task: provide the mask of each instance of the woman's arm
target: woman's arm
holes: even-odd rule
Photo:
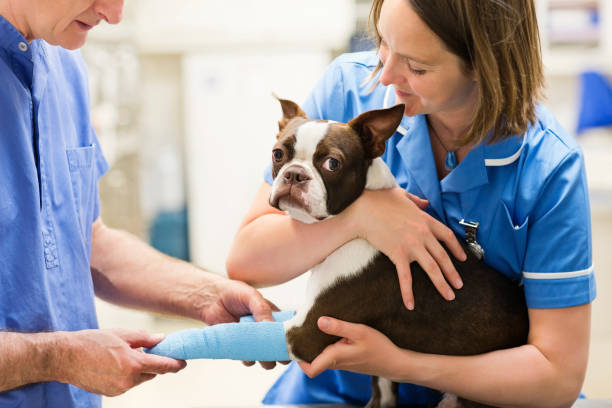
[[[397,268],[405,304],[409,309],[414,307],[411,284],[410,263],[415,260],[421,265],[441,294],[448,300],[455,299],[447,280],[457,289],[463,285],[447,253],[438,242],[443,241],[457,258],[464,260],[465,255],[459,243],[451,230],[422,210],[428,202],[408,194],[401,188],[364,192],[354,203],[338,215],[321,222],[306,224],[295,220],[270,206],[268,202],[271,187],[265,182],[260,189],[238,232],[226,264],[228,275],[233,279],[241,280],[256,286],[274,285],[287,281],[305,272],[322,261],[337,248],[354,238],[364,238],[390,258]]]
[[[346,212],[321,222],[307,224],[294,220],[283,212],[272,207],[268,204],[271,186],[264,182],[260,188],[253,203],[239,229],[226,263],[228,277],[246,282],[256,287],[276,285],[295,278],[322,261],[337,248],[356,237],[355,226]]]
[[[324,332],[346,338],[326,348],[311,364],[299,363],[309,376],[316,376],[327,368],[342,369],[385,377],[400,382],[409,382],[452,393],[467,399],[495,406],[506,407],[570,407],[579,395],[585,377],[589,346],[591,306],[586,305],[557,309],[529,309],[530,327],[528,342],[525,346],[465,357],[425,354],[399,349],[379,332],[366,326],[343,322],[329,318],[321,318],[318,325]]]

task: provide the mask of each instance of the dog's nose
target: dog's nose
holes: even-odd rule
[[[289,167],[284,173],[283,178],[284,182],[291,185],[304,183],[311,179],[306,173],[304,169],[300,167]]]

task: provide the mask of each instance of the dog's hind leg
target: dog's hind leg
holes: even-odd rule
[[[365,408],[381,408],[380,401],[381,403],[381,391],[379,387],[379,377],[375,376],[372,376],[371,381],[372,385],[372,389],[371,398],[367,404],[366,404]]]
[[[372,396],[365,408],[393,408],[397,407],[397,402],[398,384],[382,377],[372,376]]]
[[[458,407],[461,408],[495,408],[492,406],[464,399],[459,397],[458,399],[457,397],[458,403]]]
[[[492,406],[479,403],[472,401],[459,397],[453,394],[446,393],[436,408],[493,408]]]

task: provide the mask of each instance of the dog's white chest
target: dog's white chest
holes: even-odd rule
[[[308,282],[304,303],[299,309],[294,317],[285,323],[285,333],[287,333],[291,328],[301,326],[319,294],[336,283],[340,278],[348,278],[361,272],[374,258],[378,254],[378,250],[373,247],[364,239],[356,239],[347,243],[338,249],[324,260],[321,264],[315,266],[311,271],[311,275]]]

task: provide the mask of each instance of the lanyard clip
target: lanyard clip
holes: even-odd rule
[[[464,226],[465,230],[465,236],[468,247],[474,256],[475,256],[480,260],[482,260],[484,256],[484,250],[476,240],[476,234],[479,226],[479,222],[466,221],[462,218],[459,222],[460,225]]]

